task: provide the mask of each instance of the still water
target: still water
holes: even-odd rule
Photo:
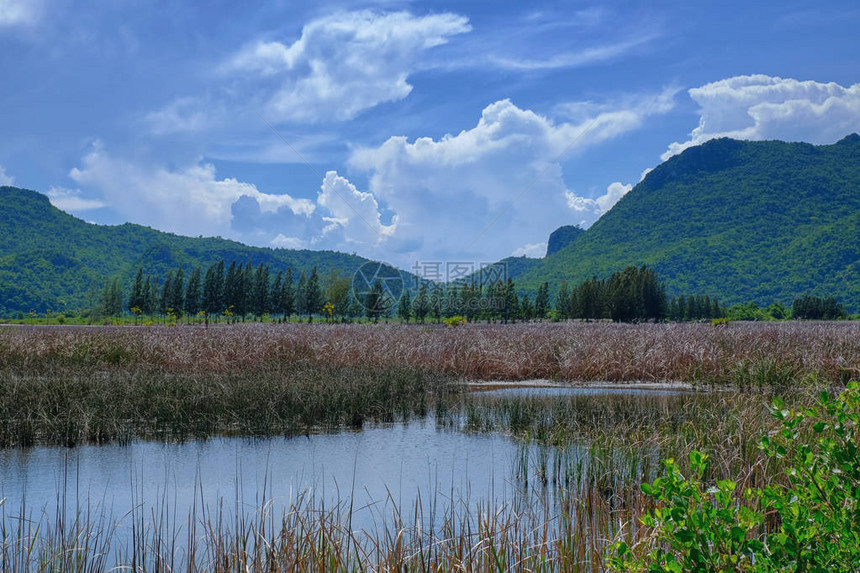
[[[0,450],[0,517],[8,522],[23,516],[49,521],[63,510],[70,516],[81,510],[116,523],[115,537],[120,544],[131,529],[130,511],[146,516],[165,509],[181,524],[195,508],[218,508],[229,515],[258,514],[263,506],[277,515],[297,504],[332,507],[338,504],[349,505],[352,528],[369,530],[385,525],[398,507],[403,513],[419,511],[424,521],[458,506],[479,504],[495,507],[535,503],[534,495],[542,495],[542,503],[553,503],[553,492],[534,479],[522,480],[523,460],[542,455],[536,446],[525,446],[500,433],[465,433],[455,424],[438,424],[432,415],[421,420],[329,434],[259,439],[221,438],[170,444],[137,440],[129,445],[83,446],[74,448],[46,447]],[[652,399],[669,398],[677,391],[646,391],[631,389],[572,388],[542,388],[490,389],[480,395],[548,400],[561,396],[648,396]],[[416,516],[402,515],[409,521]]]

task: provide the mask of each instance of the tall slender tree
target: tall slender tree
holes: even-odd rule
[[[307,280],[305,288],[305,297],[306,311],[308,315],[308,322],[311,323],[313,315],[321,312],[324,303],[316,265],[314,266]]]
[[[195,317],[202,308],[201,303],[202,299],[201,294],[201,269],[198,265],[192,272],[187,283],[185,295],[185,302],[184,311],[190,316]]]

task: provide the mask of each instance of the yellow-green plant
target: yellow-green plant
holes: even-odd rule
[[[633,547],[622,541],[615,544],[607,561],[611,571],[677,572],[688,571],[804,571],[815,572],[856,570],[860,559],[860,460],[856,441],[860,434],[860,384],[852,381],[837,399],[823,392],[817,406],[800,411],[786,408],[782,400],[774,400],[773,414],[782,427],[761,440],[761,448],[768,456],[782,459],[787,467],[784,484],[773,483],[762,489],[748,489],[738,496],[735,483],[726,479],[707,489],[702,481],[708,458],[696,450],[690,454],[693,477],[684,477],[673,460],[665,461],[665,473],[650,484],[642,484],[642,491],[656,501],[656,508],[643,517],[642,522],[652,533]],[[774,527],[768,529],[764,514],[778,518]]]

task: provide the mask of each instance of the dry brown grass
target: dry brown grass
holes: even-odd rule
[[[5,372],[11,369],[30,374],[54,371],[67,366],[109,370],[164,371],[178,374],[239,372],[284,363],[322,364],[347,367],[411,367],[469,380],[522,380],[540,378],[570,381],[677,381],[711,383],[750,383],[781,376],[798,380],[811,376],[834,384],[860,375],[860,322],[733,323],[719,328],[706,324],[650,324],[572,323],[555,324],[469,325],[457,328],[409,325],[248,324],[213,327],[207,331],[201,327],[7,328],[0,330],[0,358]]]

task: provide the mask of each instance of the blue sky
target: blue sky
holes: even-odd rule
[[[410,267],[416,262],[491,261],[510,255],[542,256],[549,233],[562,224],[590,225],[658,163],[685,148],[719,136],[831,143],[860,128],[860,69],[857,62],[860,9],[855,2],[310,2],[272,1],[250,8],[236,2],[0,0],[0,182],[45,192],[55,205],[88,221],[111,224],[129,221],[184,235],[222,236],[261,246],[341,250]]]

